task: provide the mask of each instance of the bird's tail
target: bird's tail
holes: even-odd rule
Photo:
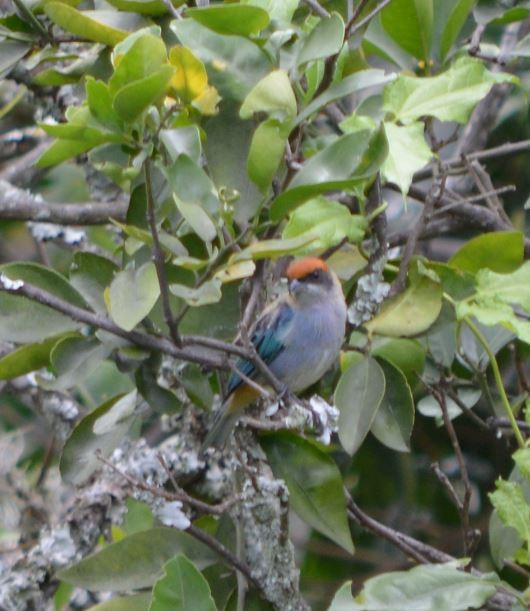
[[[239,412],[231,412],[226,409],[221,409],[214,421],[211,429],[208,433],[201,447],[201,454],[210,447],[221,448],[225,445],[239,416]]]

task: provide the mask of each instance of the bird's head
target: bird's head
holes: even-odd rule
[[[328,300],[337,292],[342,298],[342,290],[339,282],[336,276],[329,268],[326,262],[322,259],[315,257],[307,257],[292,262],[288,267],[286,274],[288,281],[289,291],[293,299],[301,305],[309,305],[316,302]]]

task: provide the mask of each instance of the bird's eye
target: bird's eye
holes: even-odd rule
[[[315,270],[309,274],[309,278],[312,280],[319,280],[321,276],[320,270]]]

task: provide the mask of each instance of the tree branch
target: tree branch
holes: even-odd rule
[[[96,225],[108,223],[110,218],[125,222],[128,203],[125,201],[117,201],[110,204],[94,202],[74,203],[53,203],[47,202],[40,196],[14,186],[9,182],[0,179],[0,219],[6,219],[22,221],[53,223],[61,225]]]
[[[153,258],[155,265],[160,291],[160,295],[165,321],[168,327],[171,338],[177,347],[181,347],[181,339],[171,309],[169,298],[169,291],[165,267],[164,258],[156,224],[155,207],[154,196],[152,190],[151,171],[150,160],[146,159],[144,163],[144,170],[147,206],[147,218],[153,240]]]

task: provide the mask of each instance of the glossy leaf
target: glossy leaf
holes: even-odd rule
[[[305,522],[351,553],[353,553],[353,545],[347,519],[346,506],[341,475],[334,461],[314,444],[290,432],[270,434],[262,438],[261,442],[276,477],[282,478],[286,483],[289,490],[290,505]]]
[[[269,21],[269,17],[268,13],[259,7],[246,5],[225,4],[205,7],[188,9],[185,14],[190,17],[202,25],[220,34],[237,35],[247,36],[252,34],[256,34],[268,26]]]
[[[436,321],[442,306],[442,286],[430,277],[415,271],[412,267],[409,273],[409,286],[400,294],[384,302],[378,314],[364,325],[370,333],[373,333],[395,337],[408,337],[420,334],[429,328]]]
[[[103,125],[109,129],[120,129],[122,123],[120,118],[112,106],[112,98],[110,94],[108,85],[102,81],[96,80],[91,77],[87,77],[86,84],[87,104],[92,116]]]
[[[378,362],[383,371],[385,378],[385,394],[371,426],[371,432],[381,443],[394,450],[406,452],[410,451],[410,438],[414,422],[414,403],[411,390],[405,377],[401,371],[387,361],[380,359]]]
[[[50,363],[50,354],[53,348],[64,336],[55,336],[38,343],[29,344],[20,347],[9,352],[0,358],[0,380],[5,380],[12,379],[44,367],[47,367]]]
[[[52,380],[42,377],[38,378],[40,386],[50,390],[65,390],[78,384],[92,373],[95,368],[110,354],[111,348],[102,344],[95,338],[74,337],[65,337],[55,345],[50,355],[52,368],[57,378]]]
[[[442,61],[444,60],[456,40],[466,21],[470,13],[477,2],[477,0],[456,0],[443,30],[440,43],[440,53]]]
[[[251,179],[259,188],[263,193],[267,192],[277,171],[284,156],[287,138],[279,121],[275,119],[268,119],[259,125],[253,135],[248,156],[247,165],[248,174]]]
[[[432,0],[393,0],[381,13],[381,22],[388,35],[400,46],[417,59],[427,61],[429,57],[433,25],[433,5]]]
[[[457,303],[456,310],[457,316],[460,320],[468,316],[473,316],[481,323],[488,326],[500,324],[514,333],[523,341],[530,343],[530,323],[517,316],[512,306],[518,303],[525,311],[530,311],[530,262],[526,262],[515,271],[509,274],[498,274],[487,269],[481,269],[476,276],[476,291],[474,295]]]
[[[171,188],[174,193],[181,201],[199,205],[208,213],[213,216],[218,214],[219,203],[214,185],[203,169],[186,155],[180,155],[175,162],[171,166],[163,168]]]
[[[252,117],[254,113],[260,112],[264,112],[280,120],[292,118],[296,115],[297,109],[296,99],[286,71],[282,70],[275,70],[259,81],[248,94],[243,102],[240,111],[240,117],[244,119],[248,119]]]
[[[461,270],[472,273],[477,273],[482,267],[498,273],[509,273],[515,271],[524,261],[524,236],[521,232],[511,231],[503,232],[499,231],[480,235],[468,241],[449,259],[449,265]]]
[[[475,106],[489,91],[494,84],[504,82],[515,82],[515,78],[507,73],[487,71],[482,61],[465,57],[459,59],[445,72],[433,77],[417,77],[401,75],[384,90],[384,110],[391,113],[396,119],[404,124],[412,123],[423,116],[432,116],[442,121],[453,121],[465,124]]]
[[[382,369],[375,359],[366,357],[347,368],[339,379],[334,396],[334,403],[340,412],[338,427],[339,438],[344,449],[351,455],[357,451],[371,428],[385,393],[385,377]]]
[[[296,174],[290,183],[288,189],[275,199],[271,206],[270,213],[272,221],[278,221],[302,203],[315,196],[332,190],[352,188],[375,174],[386,157],[387,151],[387,144],[383,129],[377,131],[365,130],[337,138],[334,142],[310,158]]]
[[[186,47],[182,47],[176,46],[171,49],[169,55],[169,61],[176,69],[171,81],[171,85],[176,92],[178,96],[186,102],[190,102],[201,94],[208,85],[208,78],[204,64]]]
[[[64,332],[77,329],[80,325],[69,317],[36,302],[19,296],[0,291],[0,340],[21,343],[30,343],[37,342]],[[0,273],[12,280],[21,280],[52,294],[75,306],[84,307],[84,301],[64,277],[51,269],[35,263],[9,263],[0,266]]]
[[[182,44],[190,48],[193,52],[206,66],[210,82],[216,87],[223,99],[228,99],[241,101],[255,84],[271,70],[272,66],[268,57],[256,44],[245,38],[238,36],[227,37],[216,33],[190,19],[185,20],[176,20],[171,23],[171,28],[175,33]]]
[[[106,313],[106,308],[104,298],[104,291],[110,285],[118,267],[114,262],[102,256],[93,253],[85,252],[75,252],[69,274],[70,283],[83,297],[93,310],[99,313]]]
[[[116,92],[113,102],[113,107],[120,117],[127,122],[132,122],[151,105],[161,100],[167,90],[174,71],[173,66],[162,66],[155,72],[149,76],[126,85]]]
[[[205,282],[200,286],[196,288],[189,287],[184,285],[176,284],[169,284],[170,292],[184,300],[188,305],[195,306],[199,306],[216,303],[220,301],[222,296],[221,289],[221,280],[217,278],[213,278],[212,280]]]
[[[130,269],[119,272],[115,275],[109,290],[109,311],[116,324],[126,331],[130,331],[144,318],[148,315],[159,297],[160,289],[154,263],[149,262],[144,264],[137,270]]]
[[[142,21],[136,14],[119,13],[112,11],[79,11],[61,2],[47,2],[44,7],[44,11],[51,20],[65,30],[84,39],[110,46],[114,46],[128,36],[128,30],[138,29]]]
[[[201,154],[201,144],[200,135],[198,127],[193,125],[170,129],[160,129],[159,136],[172,161],[176,161],[179,155],[184,154],[198,164]]]
[[[504,524],[514,529],[522,540],[528,545],[530,544],[530,504],[526,501],[522,487],[518,482],[512,481],[505,481],[499,479],[496,483],[496,490],[488,495],[499,517]]]
[[[200,205],[193,203],[184,202],[175,196],[176,205],[183,218],[190,226],[197,235],[205,242],[210,242],[216,237],[217,233],[215,225],[208,215]]]
[[[380,86],[394,80],[395,76],[391,74],[387,75],[383,70],[375,69],[367,69],[353,74],[332,85],[325,91],[311,102],[300,112],[295,121],[295,125],[298,125],[307,119],[313,114],[325,106],[344,97],[371,87]]]
[[[96,452],[100,452],[102,456],[108,457],[121,442],[130,428],[135,417],[135,413],[137,394],[135,390],[125,395],[119,395],[111,399],[84,417],[77,425],[67,440],[62,453],[60,463],[60,470],[62,478],[68,483],[76,485],[83,483],[92,475],[94,471],[102,466]]]
[[[250,258],[256,260],[280,256],[288,254],[297,255],[316,240],[314,236],[303,235],[298,237],[290,239],[272,239],[255,242],[240,252],[234,255],[234,261],[243,260]]]
[[[347,207],[335,201],[320,196],[309,201],[296,208],[290,216],[282,235],[285,240],[304,236],[308,238],[315,238],[307,248],[311,250],[323,249],[335,246],[345,238],[351,243],[359,242],[363,238],[367,223],[365,217],[351,214]]]
[[[377,357],[381,357],[393,365],[402,372],[410,386],[415,385],[424,368],[425,362],[426,351],[424,347],[418,340],[402,338],[377,337],[373,339],[371,355]]]
[[[414,173],[424,167],[431,159],[433,154],[425,141],[423,123],[415,122],[408,125],[401,126],[390,123],[384,124],[388,145],[388,155],[381,168],[383,176],[390,182],[396,184],[405,196],[408,192]]]
[[[31,44],[22,41],[10,40],[0,40],[0,78],[4,78],[9,72],[26,54],[31,48]]]
[[[330,17],[322,18],[312,30],[302,44],[300,50],[297,60],[298,65],[337,54],[341,49],[344,42],[344,32],[345,28],[343,18],[337,13],[332,13]]]
[[[244,121],[239,117],[238,108],[232,103],[222,102],[222,114],[207,121],[204,126],[207,137],[204,146],[204,150],[210,175],[218,190],[222,188],[238,197],[231,206],[235,220],[239,223],[245,224],[255,214],[261,201],[262,196],[247,172],[247,163],[251,164],[249,159],[251,142],[253,135],[253,126],[251,121]]]
[[[429,564],[418,566],[406,571],[389,572],[369,579],[355,600],[363,611],[395,611],[400,608],[408,611],[465,611],[482,606],[495,592],[498,578],[492,575],[478,576],[459,570],[452,564]]]
[[[439,403],[432,395],[427,395],[418,402],[417,406],[418,410],[423,416],[428,417],[436,418],[440,424],[443,422],[443,413]],[[482,393],[479,388],[474,388],[458,387],[454,389],[459,400],[469,409],[475,406],[481,397]],[[458,404],[450,397],[445,395],[445,403],[448,415],[451,420],[461,415],[462,411]]]
[[[164,574],[153,586],[151,602],[148,611],[187,611],[191,609],[195,611],[216,611],[216,607],[207,581],[198,569],[183,554],[179,554],[164,565]]]
[[[186,533],[172,528],[156,528],[136,533],[106,547],[58,573],[60,579],[77,586],[95,591],[121,591],[149,587],[161,576],[164,564],[177,554],[183,553],[202,567],[212,563],[214,558],[210,550]]]
[[[109,0],[109,4],[115,7],[121,11],[136,13],[143,15],[156,16],[161,16],[168,12],[167,5],[161,0]],[[172,4],[180,4],[183,2],[179,1]]]

